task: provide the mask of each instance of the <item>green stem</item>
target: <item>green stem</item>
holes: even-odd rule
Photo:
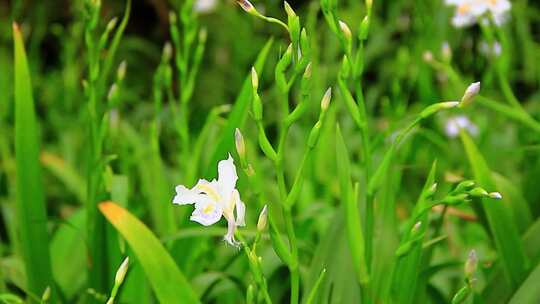
[[[290,304],[297,304],[299,300],[299,280],[298,257],[298,250],[297,243],[291,211],[290,209],[283,209],[283,215],[285,220],[286,230],[289,239],[292,261],[288,266],[291,274],[291,293]]]

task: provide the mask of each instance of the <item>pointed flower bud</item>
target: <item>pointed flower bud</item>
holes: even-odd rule
[[[466,180],[461,182],[456,186],[455,191],[457,192],[461,192],[469,190],[475,185],[475,182],[471,180]]]
[[[411,234],[416,234],[418,232],[422,225],[422,223],[423,222],[420,221],[416,222],[411,231],[413,233]]]
[[[256,14],[257,12],[253,5],[252,4],[249,0],[238,0],[237,3],[241,6],[243,10],[251,14]]]
[[[125,277],[128,270],[129,262],[129,257],[126,257],[122,263],[121,264],[116,273],[115,280],[115,285],[119,286],[120,285],[121,285],[124,280]]]
[[[236,149],[238,154],[241,159],[245,159],[245,152],[246,154],[245,143],[243,137],[240,130],[237,127],[235,130],[235,141]]]
[[[124,59],[120,64],[117,70],[117,79],[119,80],[123,80],[125,76],[127,67],[127,63]]]
[[[108,101],[110,101],[114,99],[117,95],[118,90],[118,86],[115,82],[114,84],[112,84],[108,92],[107,97]]]
[[[478,258],[477,257],[476,251],[474,249],[469,252],[468,257],[465,263],[464,270],[465,276],[469,279],[473,276],[476,271],[477,267]]]
[[[331,99],[332,94],[332,90],[330,86],[326,91],[321,101],[321,109],[322,111],[326,111],[328,109]]]
[[[350,40],[352,36],[351,30],[350,29],[346,23],[340,20],[339,21],[339,25],[342,32],[347,40]]]
[[[49,301],[50,299],[51,294],[51,290],[50,286],[47,286],[44,291],[41,298],[42,302],[45,303]]]
[[[116,25],[118,19],[116,18],[118,17],[115,17],[113,18],[107,23],[106,30],[107,31],[109,32],[113,30]]]
[[[480,88],[480,82],[476,82],[469,85],[460,101],[460,107],[463,107],[469,105],[473,100],[475,96],[479,94]]]
[[[287,1],[284,1],[284,8],[286,12],[286,14],[290,17],[296,17],[296,14],[292,8]]]
[[[473,197],[483,197],[488,196],[488,192],[484,189],[480,187],[477,187],[473,189],[468,193]]]
[[[163,61],[168,62],[172,57],[172,53],[173,51],[171,43],[168,40],[163,47],[163,52],[162,57],[163,55]]]
[[[362,21],[360,25],[358,36],[359,40],[366,40],[368,35],[370,23],[370,20],[369,15],[366,15]]]
[[[261,232],[265,229],[267,224],[267,220],[268,214],[267,205],[264,205],[264,206],[259,216],[257,224],[257,229],[260,233]]]
[[[438,183],[436,182],[434,183],[433,183],[430,187],[427,192],[427,196],[431,196],[436,192],[438,185]]]
[[[488,194],[489,197],[495,199],[502,199],[502,195],[498,192],[492,192]]]
[[[309,62],[306,67],[303,75],[304,78],[311,78],[312,72],[312,66],[311,62]]]
[[[257,71],[256,71],[254,67],[252,67],[251,72],[251,78],[252,86],[255,91],[257,91],[259,82],[258,77]]]

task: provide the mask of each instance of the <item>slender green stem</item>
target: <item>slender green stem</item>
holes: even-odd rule
[[[288,266],[291,274],[291,293],[290,304],[297,304],[299,300],[299,292],[300,282],[298,264],[298,250],[297,243],[291,211],[292,210],[283,208],[283,215],[285,220],[286,230],[289,239],[292,261]]]

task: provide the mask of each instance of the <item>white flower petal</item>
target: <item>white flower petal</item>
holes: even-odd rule
[[[233,219],[231,220],[227,219],[228,223],[228,229],[227,233],[224,237],[224,240],[228,242],[231,245],[236,247],[237,245],[238,247],[238,242],[235,240],[234,235],[236,229],[236,225]]]
[[[232,192],[236,185],[236,182],[238,178],[235,167],[233,159],[229,153],[227,160],[221,160],[218,164],[218,182],[222,198],[226,203],[230,200]]]
[[[195,209],[191,215],[190,220],[197,222],[205,226],[212,225],[220,220],[223,213],[221,206],[217,203],[209,199],[208,199],[197,202],[195,205]]]
[[[181,205],[188,204],[192,204],[198,201],[200,195],[199,192],[193,189],[189,189],[182,185],[178,185],[175,189],[176,190],[176,194],[173,199],[173,204],[177,204]]]
[[[245,205],[240,199],[238,191],[235,189],[233,194],[236,198],[235,197],[236,205],[236,225],[239,226],[245,226]]]

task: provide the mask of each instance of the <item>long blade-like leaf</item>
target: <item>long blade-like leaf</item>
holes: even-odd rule
[[[174,261],[157,238],[144,224],[125,209],[112,202],[103,202],[98,207],[108,220],[122,235],[126,240],[134,252],[143,268],[146,275],[158,299],[162,303],[199,303],[198,297],[187,280],[177,266]]]
[[[13,29],[15,64],[15,144],[17,173],[16,177],[17,191],[17,207],[18,227],[20,235],[21,246],[27,277],[28,291],[36,295],[41,295],[47,287],[54,287],[50,262],[49,245],[46,223],[47,219],[44,194],[39,159],[39,146],[37,125],[32,92],[32,88],[27,60],[22,36],[18,26],[14,22]]]
[[[229,116],[225,126],[216,138],[221,139],[215,145],[210,158],[204,175],[208,178],[214,177],[215,173],[215,165],[219,160],[224,158],[233,148],[234,142],[234,129],[242,126],[247,116],[252,95],[251,74],[248,74],[244,82],[241,90],[235,101],[233,108]],[[257,71],[262,71],[269,51],[273,43],[273,39],[269,39],[265,45],[259,53],[254,66]]]

